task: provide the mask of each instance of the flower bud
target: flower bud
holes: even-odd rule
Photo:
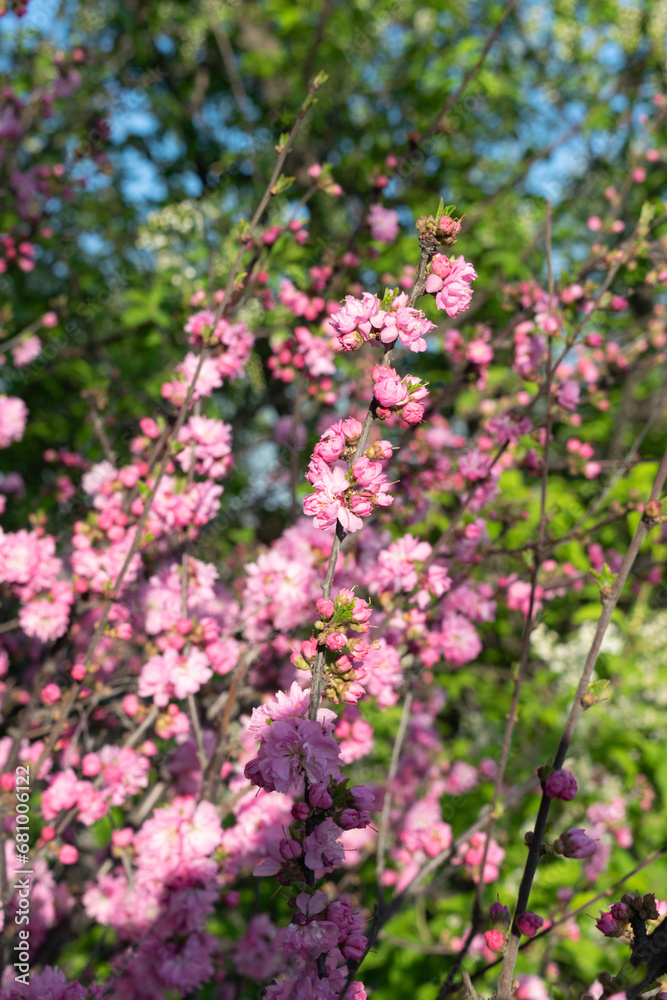
[[[328,619],[333,616],[335,609],[334,602],[329,599],[321,598],[316,601],[317,611],[321,618]]]
[[[501,952],[505,944],[505,936],[501,930],[497,929],[486,931],[484,936],[486,941],[487,947],[494,952]]]
[[[575,798],[578,790],[577,782],[573,774],[568,770],[561,769],[553,772],[549,775],[545,783],[545,792],[548,797],[553,798],[557,798],[566,801],[570,801]]]
[[[585,834],[584,830],[580,828],[572,828],[567,830],[554,842],[553,847],[555,852],[569,858],[576,859],[582,859],[590,857],[597,852],[597,844]]]
[[[516,925],[519,931],[523,934],[529,937],[533,937],[544,923],[543,918],[531,911],[526,911],[517,918]]]
[[[509,928],[511,919],[509,907],[505,906],[498,901],[490,906],[490,918],[495,927],[504,927]]]
[[[596,926],[605,936],[612,937],[618,937],[622,933],[617,922],[610,913],[605,913],[604,911],[600,911],[600,916],[596,922]]]
[[[333,800],[326,785],[322,783],[317,783],[309,789],[309,801],[312,806],[319,809],[326,810],[332,806]]]

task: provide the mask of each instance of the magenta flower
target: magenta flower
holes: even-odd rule
[[[545,792],[548,797],[569,801],[573,800],[577,796],[578,786],[576,780],[572,772],[564,769],[553,771],[547,778],[545,784]]]

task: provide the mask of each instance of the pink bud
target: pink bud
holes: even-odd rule
[[[55,830],[52,826],[48,825],[42,828],[41,834],[43,841],[49,842],[53,840],[56,835]]]
[[[544,922],[542,918],[533,912],[527,910],[516,919],[516,925],[519,931],[526,936],[531,937],[535,935]]]
[[[497,929],[493,929],[485,932],[485,940],[489,949],[496,952],[501,952],[505,944],[505,936],[501,930]]]
[[[628,920],[629,913],[627,905],[621,901],[613,904],[610,908],[611,915],[617,920],[624,922]]]
[[[292,807],[291,814],[296,821],[305,821],[310,814],[310,810],[308,806],[305,802],[297,802]]]
[[[511,917],[509,908],[498,901],[490,906],[490,917],[494,925],[509,927]]]
[[[328,648],[335,651],[343,649],[347,644],[347,638],[345,634],[341,632],[333,632],[326,637],[325,642]]]
[[[135,694],[127,694],[122,701],[122,706],[125,713],[129,716],[134,716],[139,708],[139,700]]]
[[[132,842],[134,835],[133,829],[129,827],[125,827],[125,828],[114,830],[112,834],[112,843],[117,847],[128,847]]]
[[[328,809],[333,805],[333,800],[328,790],[327,786],[323,783],[317,783],[309,789],[309,801],[312,807],[324,810]]]
[[[410,401],[402,409],[400,415],[404,421],[411,425],[415,425],[421,422],[425,411],[423,406],[419,402]]]
[[[78,851],[75,846],[66,844],[60,849],[58,857],[61,862],[66,865],[70,865],[75,864],[78,859]]]
[[[41,693],[41,697],[43,702],[48,705],[53,704],[60,699],[61,695],[60,688],[54,683],[50,683],[44,687]]]
[[[582,828],[571,828],[567,830],[554,842],[553,847],[555,852],[571,859],[584,859],[592,856],[597,850],[597,843],[587,836]]]
[[[612,937],[616,937],[620,936],[621,932],[617,922],[610,913],[600,911],[600,916],[596,922],[596,926],[605,936]]]
[[[302,847],[298,842],[290,838],[290,839],[285,838],[280,841],[279,850],[282,858],[287,861],[295,859],[301,856],[302,852]]]
[[[71,668],[71,675],[73,679],[77,681],[81,681],[85,678],[87,671],[83,664],[77,664]]]
[[[335,609],[334,602],[329,599],[321,598],[316,601],[317,611],[321,618],[328,619],[333,616]]]
[[[102,766],[99,756],[95,753],[89,753],[84,756],[82,762],[82,768],[83,774],[87,777],[93,777],[100,773]]]
[[[573,773],[568,770],[561,769],[553,772],[549,775],[545,783],[545,792],[548,797],[560,799],[564,801],[571,801],[576,797],[578,789],[577,783]]]

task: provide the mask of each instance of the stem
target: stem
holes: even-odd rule
[[[384,908],[385,895],[382,880],[386,864],[386,847],[392,801],[393,788],[398,768],[402,747],[407,730],[413,698],[412,690],[408,690],[405,696],[400,723],[394,743],[382,811],[377,843],[377,857],[376,882],[380,908]]]

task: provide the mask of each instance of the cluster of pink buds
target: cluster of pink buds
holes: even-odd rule
[[[629,932],[628,923],[632,929],[634,950],[646,939],[646,922],[658,920],[659,915],[654,894],[650,893],[643,896],[637,893],[626,893],[620,901],[611,905],[609,912],[600,911],[600,916],[595,925],[606,937],[620,937]]]
[[[419,234],[419,243],[422,248],[435,252],[439,246],[451,246],[455,244],[458,235],[461,230],[465,215],[455,219],[450,213],[454,211],[454,206],[445,206],[441,203],[441,211],[437,212],[437,217],[429,216],[421,216],[416,223],[416,228]]]
[[[600,464],[594,461],[589,460],[593,458],[594,452],[593,446],[587,442],[583,442],[576,438],[570,438],[567,443],[567,458],[568,470],[573,475],[582,473],[588,479],[594,479],[600,474],[601,470]]]
[[[31,272],[34,268],[35,245],[26,240],[18,240],[9,235],[0,237],[0,273],[6,271],[8,266],[15,263],[23,272]]]
[[[299,669],[311,670],[319,649],[324,649],[325,655],[324,669],[327,680],[326,695],[335,703],[343,702],[354,705],[366,693],[363,684],[368,674],[363,662],[371,647],[368,642],[349,633],[365,634],[370,630],[369,622],[372,612],[369,602],[356,597],[352,590],[342,588],[334,598],[321,598],[315,603],[320,618],[315,623],[315,628],[319,634],[301,643],[300,651],[292,654],[292,663]]]
[[[423,383],[417,376],[408,375],[402,379],[392,367],[378,364],[373,368],[372,375],[374,383],[374,395],[379,405],[376,411],[376,416],[381,419],[385,419],[393,412],[397,412],[403,420],[410,424],[419,424],[424,416],[424,407],[420,401],[428,397],[427,383]]]
[[[360,300],[348,294],[341,307],[330,319],[330,326],[338,337],[338,350],[351,351],[372,340],[392,345],[398,338],[404,347],[418,353],[426,350],[426,337],[436,326],[425,317],[424,312],[408,305],[408,293],[387,289],[382,301],[374,294],[364,292]]]
[[[451,259],[442,254],[437,253],[431,263],[430,273],[427,279],[425,288],[428,293],[435,294],[436,307],[445,311],[449,317],[453,318],[468,308],[472,297],[470,283],[478,276],[473,266],[465,261],[463,256]]]
[[[393,497],[384,490],[389,485],[380,461],[374,461],[368,456],[387,458],[391,456],[391,443],[382,441],[367,449],[367,453],[354,461],[347,472],[340,466],[332,464],[342,458],[349,458],[362,430],[362,425],[351,417],[335,424],[324,433],[314,450],[306,477],[317,491],[304,497],[304,513],[314,518],[316,528],[326,529],[339,522],[346,532],[358,531],[363,525],[362,518],[371,515],[377,506],[386,507],[392,505]]]

